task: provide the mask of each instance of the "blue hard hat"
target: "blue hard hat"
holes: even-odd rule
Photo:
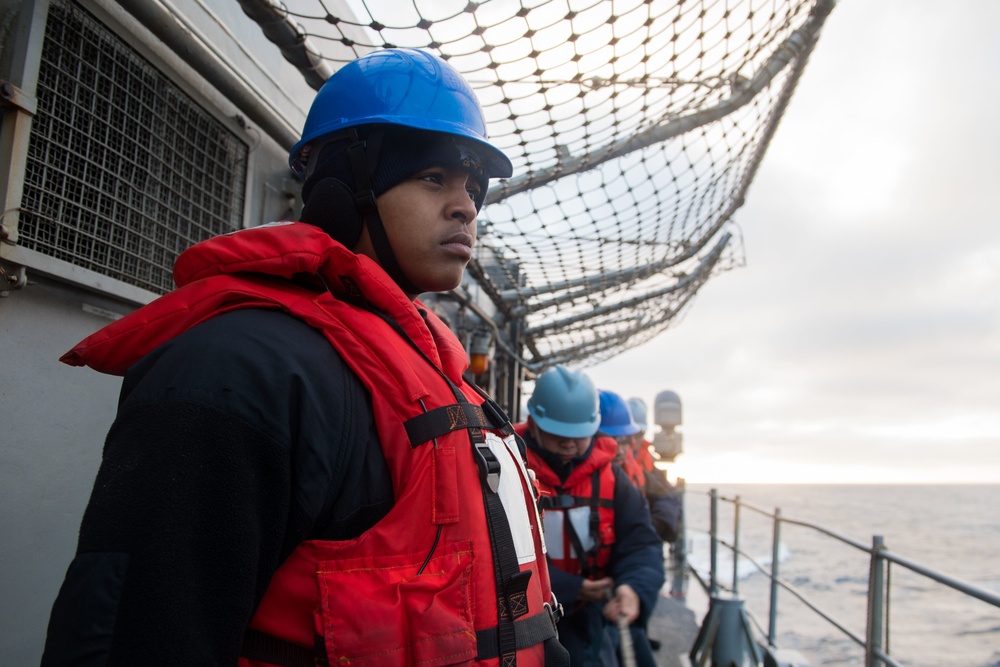
[[[580,438],[592,436],[597,430],[600,420],[597,389],[590,378],[581,371],[572,371],[562,366],[555,366],[542,373],[536,381],[535,389],[527,403],[528,412],[537,426],[544,432],[567,438]]]
[[[501,151],[488,142],[485,117],[474,91],[458,71],[438,56],[415,49],[394,48],[375,51],[346,64],[325,82],[315,98],[306,119],[301,138],[290,151],[289,162],[292,171],[300,177],[304,177],[308,153],[305,148],[313,141],[348,128],[373,124],[387,124],[445,133],[469,139],[483,150],[484,169],[488,178],[506,178],[512,175],[512,163]]]
[[[633,416],[633,420],[643,429],[645,429],[648,423],[648,414],[646,406],[643,400],[639,398],[634,397],[628,399],[627,402]]]
[[[621,396],[611,391],[601,390],[599,396],[600,413],[601,419],[599,428],[600,432],[613,437],[632,435],[644,430],[634,422],[632,414],[628,404]]]

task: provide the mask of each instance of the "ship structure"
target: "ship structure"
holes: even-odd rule
[[[341,65],[380,47],[413,47],[437,53],[466,76],[482,102],[492,140],[513,160],[514,174],[490,188],[480,217],[476,252],[460,288],[425,299],[467,345],[475,380],[516,419],[534,377],[555,363],[585,368],[651,339],[677,323],[707,280],[744,262],[737,216],[832,8],[834,0],[695,2],[644,0],[626,2],[458,0],[403,3],[383,0],[0,0],[0,300],[0,330],[5,351],[0,391],[2,520],[7,538],[0,545],[0,664],[38,664],[49,610],[75,548],[76,535],[116,407],[119,379],[60,365],[59,356],[92,332],[173,288],[172,263],[183,249],[213,236],[300,215],[300,185],[286,163],[316,91]],[[655,447],[667,461],[681,451],[679,396],[657,396]]]

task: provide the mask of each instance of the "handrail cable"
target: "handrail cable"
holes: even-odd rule
[[[770,571],[761,564],[745,551],[736,549],[724,540],[717,539],[718,543],[745,558],[761,573],[776,581],[779,585],[824,619],[836,627],[861,647],[865,645],[865,641],[846,628],[843,624],[824,612],[796,589],[794,585],[779,577],[775,578],[770,577]],[[730,588],[720,587],[728,592],[733,592]],[[701,578],[696,574],[697,579],[702,582]],[[760,627],[758,622],[754,619],[755,624]],[[695,531],[707,533],[708,531]],[[703,588],[707,589],[703,583]],[[748,614],[752,615],[748,609]]]
[[[714,490],[708,494],[713,501],[722,500],[740,508],[745,508],[775,521],[776,526],[782,523],[811,529],[869,554],[873,564],[880,560],[899,565],[948,587],[994,606],[1000,609],[1000,595],[985,590],[888,551],[882,544],[880,535],[874,538],[875,546],[871,547],[861,542],[814,523],[782,517],[779,509],[772,512],[743,501],[738,497],[732,498],[719,495]],[[796,589],[792,584],[775,575],[773,566],[768,570],[747,553],[717,536],[717,522],[713,520],[713,529],[709,531],[697,531],[707,533],[715,545],[720,544],[734,553],[734,578],[737,572],[735,560],[738,556],[745,558],[772,582],[785,590],[857,644],[865,649],[870,659],[875,658],[889,667],[904,667],[888,654],[889,621],[888,617],[891,583],[887,576],[883,608],[885,612],[885,647],[879,646],[880,637],[870,646],[839,622],[821,610]],[[720,590],[718,581],[705,582],[694,568],[688,567],[705,591]],[[760,633],[764,634],[757,620],[748,614]],[[740,527],[738,520],[734,528],[734,536],[738,536]],[[733,593],[733,589],[722,589]]]

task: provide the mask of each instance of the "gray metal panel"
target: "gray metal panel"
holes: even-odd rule
[[[102,312],[128,313],[126,306],[42,278],[0,299],[0,337],[4,351],[0,375],[0,487],[3,491],[0,520],[0,665],[38,665],[51,606],[75,550],[79,526],[100,460],[104,438],[114,416],[121,379],[63,365],[57,359],[81,339],[110,321]]]

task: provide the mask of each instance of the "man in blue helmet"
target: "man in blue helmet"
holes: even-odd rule
[[[304,181],[302,220],[274,223],[205,241],[185,251],[174,266],[178,289],[85,339],[62,360],[125,376],[117,417],[107,437],[102,463],[81,528],[78,549],[51,615],[43,665],[275,665],[287,667],[356,663],[370,665],[453,664],[541,666],[565,664],[566,654],[554,636],[558,605],[553,603],[533,491],[512,426],[499,407],[462,377],[469,360],[458,339],[417,298],[421,293],[456,288],[473,253],[477,216],[490,178],[511,176],[511,163],[487,138],[484,117],[471,89],[458,72],[438,57],[412,49],[386,49],[347,64],[321,88],[288,163]]]
[[[656,467],[652,444],[644,437],[648,419],[645,403],[640,398],[629,398],[627,403],[638,429],[633,435],[624,437],[619,442],[620,451],[625,445],[634,462],[631,475],[647,498],[654,528],[665,542],[672,543],[679,538],[683,509],[683,504],[673,485],[668,480],[665,471]]]
[[[621,616],[629,628],[637,666],[652,667],[656,666],[644,630],[665,579],[661,543],[651,527],[645,500],[618,465],[613,463],[616,445],[613,439],[597,434],[601,419],[597,389],[585,373],[558,366],[541,373],[529,400],[527,421],[514,427],[525,440],[530,468],[534,471],[542,493],[543,521],[553,590],[567,612],[559,624],[560,642],[569,650],[572,666],[605,667],[617,665],[619,644],[618,623]]]
[[[653,472],[648,472],[636,456],[636,442],[642,442],[646,417],[644,411],[638,419],[632,401],[626,401],[620,394],[607,390],[599,390],[600,417],[599,434],[613,439],[617,444],[615,462],[625,471],[629,478],[647,501],[651,525],[661,539],[669,542],[676,538],[676,532],[681,506],[678,497],[665,492],[665,487],[669,485],[663,472],[653,467],[651,456],[648,461]],[[654,650],[659,650],[660,642],[653,638],[648,638],[649,646]]]

